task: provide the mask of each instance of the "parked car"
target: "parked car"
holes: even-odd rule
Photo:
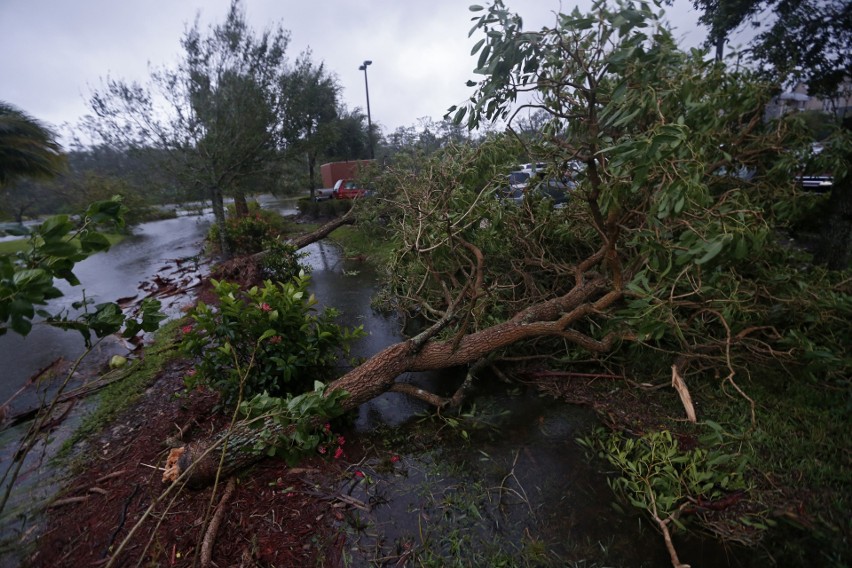
[[[528,176],[523,183],[511,184],[507,187],[497,188],[496,198],[519,205],[523,202],[524,198],[534,192],[539,196],[551,200],[556,208],[564,207],[569,198],[569,193],[576,188],[576,183],[566,178],[559,179],[555,178],[534,178],[530,181]]]
[[[367,196],[369,192],[368,188],[351,179],[340,179],[335,184],[333,191],[334,198],[339,199],[353,199]]]
[[[808,191],[823,192],[830,191],[833,185],[833,177],[829,175],[801,175],[796,177],[801,189]]]
[[[543,196],[553,201],[554,207],[558,208],[563,207],[567,204],[569,197],[569,193],[576,188],[576,183],[567,179],[557,179],[551,178],[542,181],[535,185],[534,190]]]
[[[332,187],[326,188],[316,189],[314,193],[314,200],[318,202],[320,201],[333,199],[334,195],[334,188]]]
[[[823,192],[830,191],[833,185],[833,176],[826,172],[819,171],[818,161],[816,158],[822,153],[824,148],[821,143],[815,142],[811,145],[810,153],[803,157],[804,164],[802,173],[796,176],[796,181],[802,189],[808,191]]]

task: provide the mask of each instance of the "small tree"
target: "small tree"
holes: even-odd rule
[[[148,85],[144,86],[108,79],[103,89],[93,93],[90,103],[99,120],[94,123],[99,134],[108,142],[118,147],[149,147],[167,151],[172,159],[171,164],[186,185],[204,187],[209,193],[217,224],[223,225],[225,218],[223,195],[229,193],[234,196],[238,215],[246,213],[245,188],[261,174],[270,172],[281,147],[279,78],[286,72],[286,50],[289,40],[288,33],[279,26],[256,35],[248,26],[239,0],[233,0],[225,23],[211,27],[204,36],[196,23],[185,35],[181,43],[185,54],[181,63],[174,69],[165,68],[152,72]],[[229,256],[227,244],[220,242],[224,256]]]
[[[307,167],[309,187],[312,199],[317,185],[317,161],[322,152],[340,136],[340,132],[335,126],[338,119],[338,103],[337,99],[340,88],[334,77],[328,73],[323,64],[315,65],[311,60],[311,52],[307,51],[298,58],[294,70],[281,78],[281,87],[284,99],[283,104],[283,130],[290,154]]]

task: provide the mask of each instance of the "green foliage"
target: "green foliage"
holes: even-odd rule
[[[0,336],[10,330],[23,335],[30,333],[35,315],[45,318],[45,323],[63,329],[75,329],[81,333],[87,346],[91,346],[91,335],[102,337],[118,332],[125,325],[124,337],[132,337],[140,331],[154,331],[165,316],[159,312],[160,303],[148,298],[141,305],[142,317],[138,321],[125,316],[117,304],[104,303],[93,306],[95,310],[90,310],[91,301],[85,299],[72,305],[75,310],[83,309],[83,314],[72,316],[64,313],[52,314],[38,307],[63,294],[54,285],[55,278],[62,278],[72,285],[80,285],[73,271],[75,264],[91,255],[109,248],[110,243],[106,236],[97,230],[98,225],[123,226],[125,208],[119,197],[110,200],[95,202],[89,206],[78,226],[66,215],[52,216],[30,231],[22,229],[29,237],[29,247],[16,253],[14,257],[10,255],[0,255]]]
[[[331,199],[319,201],[314,201],[308,198],[298,200],[297,205],[300,215],[306,216],[312,218],[338,217],[351,209],[354,203],[352,200],[345,200]]]
[[[266,252],[260,262],[263,278],[281,282],[291,281],[298,278],[300,274],[310,272],[310,267],[299,262],[307,254],[298,252],[294,245],[278,239],[265,242],[264,248]]]
[[[328,456],[328,449],[336,445],[339,449],[344,442],[342,437],[334,435],[328,422],[321,428],[317,427],[318,423],[335,418],[343,414],[341,402],[348,397],[348,393],[339,389],[327,392],[322,382],[315,382],[312,390],[305,392],[296,396],[289,394],[285,397],[270,396],[266,391],[240,403],[239,410],[241,417],[259,430],[254,450],[256,452],[285,459],[289,465],[294,465],[302,458],[318,451],[322,454]]]
[[[19,109],[3,101],[0,101],[0,191],[21,177],[42,178],[52,178],[59,174],[66,166],[65,158],[57,141],[55,133],[38,121]]]
[[[651,432],[636,439],[617,432],[607,432],[600,429],[590,437],[577,440],[581,445],[596,453],[616,468],[617,475],[607,480],[614,491],[634,507],[649,513],[655,520],[670,521],[680,528],[684,528],[682,513],[688,507],[716,502],[733,493],[747,488],[743,472],[748,464],[746,455],[730,453],[719,447],[708,449],[699,447],[686,451],[679,450],[677,439],[669,431]],[[717,445],[721,439],[719,426],[711,423],[712,431],[701,440],[706,444]],[[748,525],[766,528],[759,520],[747,519]]]
[[[621,296],[603,316],[590,314],[573,325],[575,331],[596,340],[623,338],[605,358],[635,377],[664,375],[678,357],[698,362],[693,371],[702,376],[744,376],[766,366],[783,365],[796,375],[830,383],[852,374],[849,321],[852,312],[847,273],[824,271],[792,245],[783,233],[815,210],[816,201],[797,192],[794,176],[804,151],[813,139],[805,124],[795,117],[764,123],[764,109],[773,94],[773,86],[708,62],[701,51],[683,53],[649,5],[624,2],[613,7],[597,4],[594,14],[559,14],[556,26],[525,32],[520,19],[498,1],[477,13],[473,31],[485,35],[474,47],[482,80],[467,106],[452,112],[474,128],[495,120],[511,120],[519,94],[534,89],[540,99],[539,136],[524,140],[495,135],[476,147],[449,147],[431,157],[391,169],[380,178],[371,222],[387,224],[401,238],[388,272],[396,306],[431,322],[441,321],[451,308],[455,313],[443,338],[493,325],[538,302],[564,296],[575,286],[581,265],[587,277],[604,275],[609,290]],[[519,154],[547,164],[546,176],[570,176],[577,185],[566,208],[556,210],[528,195],[520,207],[503,207],[492,195]],[[819,157],[839,170],[851,137],[838,132]],[[461,289],[476,282],[472,274],[483,278],[474,300],[453,307],[454,299],[475,297]],[[574,358],[601,357],[592,350]]]
[[[282,227],[281,218],[273,212],[257,209],[244,216],[229,216],[225,223],[225,237],[232,253],[238,255],[252,254],[263,250],[267,242],[274,239],[280,232]],[[208,241],[213,244],[219,243],[219,224],[211,226],[208,235]]]
[[[265,391],[275,398],[309,390],[316,381],[325,381],[335,376],[341,356],[348,354],[350,342],[363,334],[362,328],[350,330],[333,323],[338,313],[329,307],[319,314],[314,314],[316,299],[307,292],[309,277],[302,273],[291,281],[278,283],[268,281],[243,293],[236,284],[212,280],[219,306],[215,307],[200,303],[188,314],[195,324],[185,327],[182,347],[186,353],[198,358],[198,366],[186,380],[188,388],[201,384],[209,386],[222,394],[224,404],[235,404],[240,396],[245,400]]]

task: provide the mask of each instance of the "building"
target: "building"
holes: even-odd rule
[[[774,97],[767,107],[766,114],[768,119],[776,118],[791,112],[818,111],[834,114],[841,118],[852,115],[852,82],[848,79],[839,86],[836,97],[824,99],[808,95],[806,84],[800,82],[792,90]]]

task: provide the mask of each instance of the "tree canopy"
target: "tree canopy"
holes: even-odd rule
[[[762,65],[764,73],[784,83],[806,82],[810,94],[831,98],[836,96],[838,87],[852,75],[852,5],[842,0],[693,0],[694,7],[702,13],[699,21],[710,29],[707,43],[715,47],[717,60],[722,60],[725,45],[731,33],[745,26],[750,26],[759,31],[749,43],[750,56]]]
[[[56,140],[56,135],[47,127],[21,110],[0,100],[0,191],[22,177],[48,179],[61,173],[65,165],[61,147]]]
[[[280,79],[287,71],[286,50],[290,36],[280,25],[257,33],[248,26],[239,0],[234,0],[224,23],[212,26],[203,34],[197,23],[187,31],[181,42],[184,52],[182,61],[174,69],[164,68],[153,72],[147,85],[129,84],[121,80],[107,79],[104,88],[92,94],[91,105],[98,119],[94,124],[105,141],[120,147],[158,148],[169,152],[174,167],[186,184],[203,187],[209,192],[217,222],[223,226],[225,215],[223,201],[224,192],[233,195],[239,211],[244,211],[246,185],[274,168],[282,144]],[[222,250],[227,254],[227,243],[222,239]]]

